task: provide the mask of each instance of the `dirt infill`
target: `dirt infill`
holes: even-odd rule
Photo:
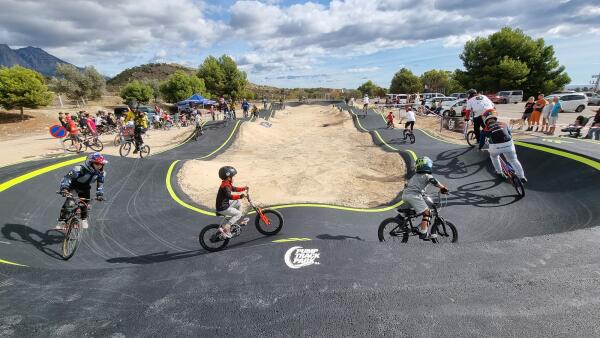
[[[391,202],[404,187],[405,164],[399,154],[387,153],[375,146],[368,134],[358,132],[347,114],[325,106],[302,106],[286,108],[269,121],[272,125],[267,127],[258,121],[243,124],[235,141],[225,153],[210,161],[187,161],[178,174],[178,182],[185,192],[197,203],[213,208],[220,181],[217,174],[219,167],[232,164],[238,171],[234,185],[252,187],[252,196],[254,200],[270,205],[289,203],[313,202],[356,207],[373,207]]]

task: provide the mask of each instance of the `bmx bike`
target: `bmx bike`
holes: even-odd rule
[[[401,243],[406,243],[410,237],[419,236],[419,222],[412,223],[419,215],[416,214],[415,210],[408,205],[404,204],[403,206],[397,209],[398,215],[394,217],[386,219],[379,225],[378,232],[378,237],[381,242],[398,241]],[[442,194],[438,192],[437,199],[434,201],[431,195],[422,194],[423,198],[429,206],[431,214],[428,227],[430,234],[428,239],[433,243],[455,243],[458,239],[458,233],[454,224],[441,217],[438,211],[446,204],[447,198],[442,199]]]
[[[406,141],[408,137],[408,140],[409,138],[411,144],[414,144],[416,139],[415,140],[415,136],[412,130],[407,128],[406,127],[403,131],[403,140]]]
[[[254,222],[255,226],[259,233],[268,236],[272,236],[276,234],[282,229],[284,222],[282,214],[276,210],[270,209],[264,209],[253,203],[247,190],[246,198],[256,214]],[[203,228],[199,235],[199,243],[204,249],[210,252],[214,252],[222,250],[228,245],[230,238],[224,238],[221,234],[219,230],[230,218],[229,216],[220,215],[224,217],[220,224],[211,224]],[[245,226],[240,224],[235,224],[231,226],[232,238],[239,236]]]
[[[67,198],[66,208],[64,209],[65,213],[61,216],[65,219],[64,237],[62,245],[62,249],[61,256],[63,260],[69,260],[74,254],[77,248],[82,235],[81,216],[81,207],[86,206],[88,210],[92,210],[89,203],[90,199],[79,197],[75,198],[72,193],[68,193],[64,196]],[[62,194],[60,191],[56,194]]]

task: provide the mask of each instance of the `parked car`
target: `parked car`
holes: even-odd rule
[[[126,112],[130,109],[126,106],[120,106],[113,109],[114,115],[118,118],[120,118],[122,114],[128,113]]]
[[[453,93],[449,95],[449,97],[453,97],[457,99],[461,99],[469,97],[467,93]]]
[[[507,91],[501,91],[497,93],[495,94],[497,95],[486,95],[493,103],[498,104],[517,103],[523,101],[523,91],[521,90],[511,90]]]
[[[545,99],[549,101],[553,100],[554,97],[558,97],[562,105],[562,109],[566,112],[572,112],[579,113],[583,111],[588,102],[588,99],[586,95],[582,93],[568,93],[564,94],[554,94],[546,96]]]
[[[588,97],[588,105],[600,105],[600,94],[596,93],[590,97]]]
[[[445,116],[452,116],[450,117],[459,116],[463,116],[463,111],[466,105],[467,99],[463,98],[464,99],[460,99],[451,101],[447,101],[443,102],[442,106],[443,108],[442,115]]]
[[[437,102],[442,101],[442,106],[443,106],[445,101],[446,102],[456,101],[456,98],[454,97],[433,97],[435,98],[431,98],[425,101],[425,107],[430,108],[434,100],[436,103],[437,106]]]
[[[597,93],[589,91],[585,92],[581,92],[584,94],[589,98],[592,97],[597,94]]]
[[[559,94],[564,94],[577,93],[573,90],[558,90],[560,91],[555,91],[550,94],[550,95]]]
[[[423,93],[421,97],[426,101],[430,100],[432,98],[441,97],[445,97],[445,95],[440,93]]]

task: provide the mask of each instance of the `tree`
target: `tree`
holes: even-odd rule
[[[420,78],[422,83],[430,92],[434,92],[447,91],[448,89],[449,78],[448,71],[432,69],[423,73]]]
[[[59,101],[62,109],[64,106],[62,98],[62,95],[66,95],[71,92],[74,91],[74,87],[72,83],[63,78],[64,79],[59,79],[55,77],[54,77],[50,80],[49,87],[52,91],[58,95]]]
[[[476,88],[482,91],[494,91],[516,89],[522,89],[526,97],[535,96],[539,93],[548,93],[562,88],[571,81],[569,77],[554,55],[553,47],[545,45],[543,38],[535,40],[524,34],[522,30],[504,27],[499,31],[485,38],[480,37],[467,42],[460,57],[463,62],[465,70],[457,72],[457,80],[465,87]]]
[[[146,80],[142,81],[142,84],[144,84],[152,88],[153,92],[153,96],[154,102],[157,102],[160,98],[161,97],[160,92],[160,81],[156,79],[148,79],[150,80]]]
[[[52,102],[53,96],[45,84],[43,76],[39,73],[35,71],[16,65],[10,68],[0,67],[0,105],[6,109],[10,109],[19,108],[21,120],[23,120],[24,116],[23,108],[36,108],[40,106],[46,106]]]
[[[457,79],[457,71],[450,73],[447,86],[447,94],[461,92],[466,92],[467,90],[461,84]]]
[[[423,85],[419,77],[413,74],[408,68],[403,68],[396,72],[391,82],[390,87],[390,92],[397,94],[407,94],[419,92],[423,89]]]
[[[197,75],[199,78],[203,79],[208,91],[217,95],[224,95],[234,99],[240,98],[244,93],[248,82],[246,73],[238,69],[237,65],[233,59],[227,55],[223,55],[218,59],[212,56],[207,57],[199,68]]]
[[[173,74],[165,81],[160,86],[160,91],[166,102],[174,103],[183,100],[196,93],[198,93],[204,96],[208,96],[204,81],[196,76],[192,75],[188,75],[182,71],[178,71]]]
[[[73,100],[81,101],[85,105],[87,99],[97,99],[101,97],[104,91],[106,82],[103,76],[97,72],[95,68],[91,66],[85,67],[83,71],[72,65],[66,64],[57,64],[56,69],[56,81],[61,80],[63,84],[61,88],[68,89],[66,96]]]
[[[146,84],[144,84],[136,80],[134,80],[125,86],[120,92],[120,97],[124,99],[124,103],[138,102],[136,103],[147,103],[153,98],[154,94],[153,88]]]
[[[361,94],[362,96],[367,95],[371,97],[372,96],[374,96],[374,92],[377,87],[377,85],[370,80],[368,80],[368,81],[359,86],[357,89]]]

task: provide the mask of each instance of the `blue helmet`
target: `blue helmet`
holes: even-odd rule
[[[429,157],[426,156],[417,158],[416,163],[416,172],[419,173],[427,173],[431,174],[432,172],[433,162]]]

